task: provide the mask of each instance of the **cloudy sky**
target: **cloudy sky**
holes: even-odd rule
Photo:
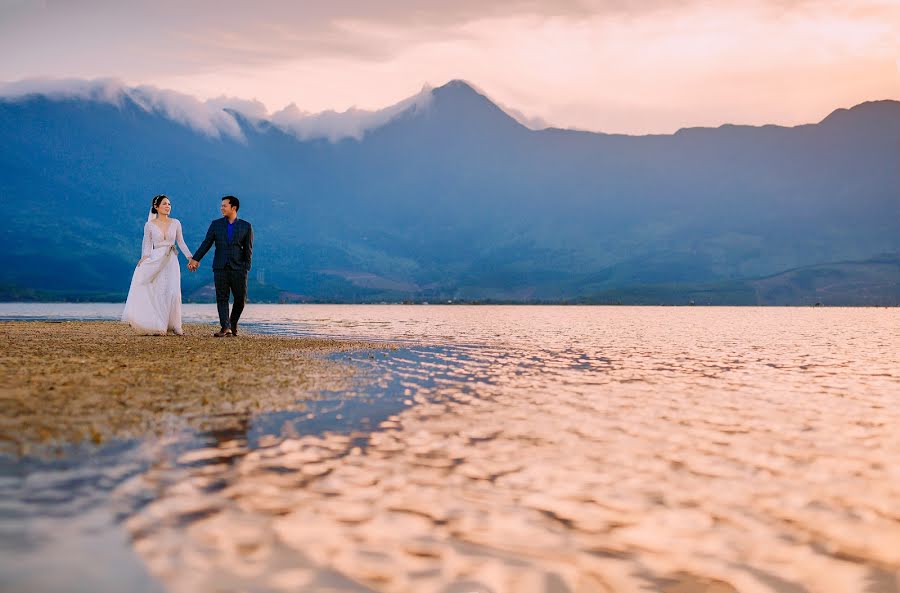
[[[900,99],[900,0],[453,0],[353,0],[307,1],[161,0],[0,0],[0,81],[11,82],[26,78],[118,78],[132,85],[149,84],[206,99],[222,96],[256,99],[272,114],[292,103],[302,112],[380,108],[452,79],[467,79],[501,104],[550,125],[609,132],[639,133],[672,132],[682,127],[731,123],[790,125],[818,121],[834,109],[874,99]]]

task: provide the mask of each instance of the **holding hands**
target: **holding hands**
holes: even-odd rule
[[[195,260],[192,258],[190,258],[187,264],[188,269],[192,272],[193,272],[197,270],[199,266],[199,262]]]

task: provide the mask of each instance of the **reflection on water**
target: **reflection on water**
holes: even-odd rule
[[[320,410],[328,422],[312,426],[306,417],[272,414],[249,419],[244,429],[226,434],[191,434],[86,458],[69,469],[9,467],[3,474],[3,532],[18,528],[17,546],[27,530],[19,519],[29,507],[29,521],[49,520],[59,504],[73,517],[93,508],[112,512],[147,570],[169,591],[253,591],[542,592],[897,592],[900,564],[900,311],[893,309],[778,309],[365,306],[254,306],[249,321],[268,331],[406,341],[409,346],[382,360],[359,356],[371,371],[363,397],[336,396]],[[62,470],[93,477],[78,488],[63,487]],[[186,310],[194,320],[208,314],[201,305]],[[58,537],[63,546],[78,535],[69,530]]]

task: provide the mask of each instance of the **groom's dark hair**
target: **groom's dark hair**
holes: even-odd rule
[[[234,196],[229,195],[223,197],[222,200],[228,200],[231,206],[235,208],[236,211],[239,211],[240,205],[240,200]]]

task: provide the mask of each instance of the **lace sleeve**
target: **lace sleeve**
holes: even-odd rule
[[[176,221],[176,242],[179,248],[185,256],[186,258],[191,259],[192,255],[187,246],[184,240],[182,230],[182,226],[180,221]]]
[[[142,243],[141,254],[142,258],[149,257],[152,251],[152,238],[150,224],[150,222],[145,223],[143,239]]]

